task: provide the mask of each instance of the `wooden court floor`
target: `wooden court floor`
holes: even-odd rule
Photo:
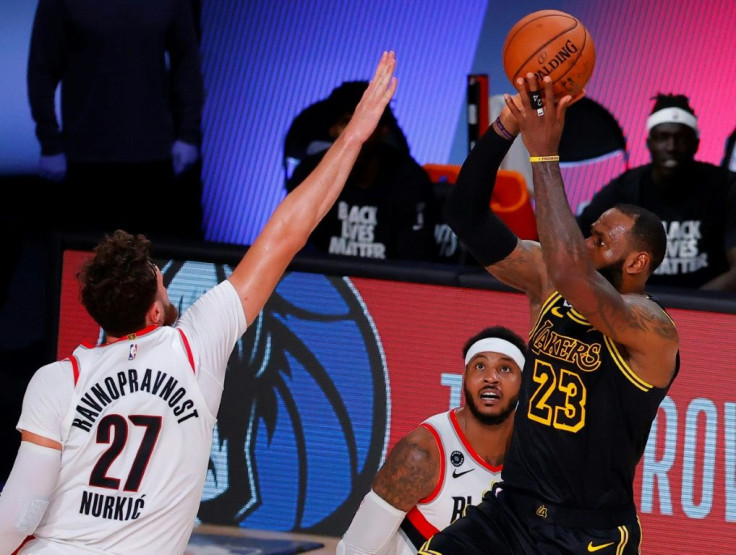
[[[335,555],[337,544],[340,538],[325,536],[321,536],[305,534],[297,534],[286,532],[277,532],[248,529],[226,526],[221,526],[205,524],[194,527],[194,534],[200,534],[218,536],[229,536],[270,540],[279,540],[308,541],[322,543],[325,547],[305,551],[310,555]]]

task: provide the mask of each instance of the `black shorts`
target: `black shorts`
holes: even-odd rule
[[[635,555],[640,554],[641,528],[635,510],[616,511],[601,519],[596,515],[589,519],[584,513],[572,512],[554,508],[527,497],[501,490],[497,495],[489,491],[478,506],[468,506],[464,516],[433,536],[419,551],[419,555],[485,555],[558,554]],[[614,518],[618,523],[609,522]]]

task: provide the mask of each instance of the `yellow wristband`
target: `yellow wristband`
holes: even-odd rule
[[[557,155],[552,155],[548,156],[533,156],[529,158],[529,159],[531,163],[540,162],[558,162],[559,160],[559,156]]]

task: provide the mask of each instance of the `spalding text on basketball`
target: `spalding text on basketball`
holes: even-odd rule
[[[535,73],[540,80],[545,76],[549,75],[567,60],[575,53],[578,51],[578,47],[569,39],[562,48],[556,53],[554,57]],[[538,63],[543,64],[546,56],[546,51],[538,58]]]

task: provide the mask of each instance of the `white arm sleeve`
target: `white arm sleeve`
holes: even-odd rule
[[[363,499],[348,529],[338,544],[336,551],[337,555],[390,554],[389,548],[394,545],[397,531],[407,512],[399,510],[391,505],[372,490],[370,490]]]
[[[32,534],[40,522],[48,505],[50,497],[56,487],[61,465],[61,451],[33,443],[22,441],[13,467],[0,497],[0,555],[10,555],[27,536]]]

